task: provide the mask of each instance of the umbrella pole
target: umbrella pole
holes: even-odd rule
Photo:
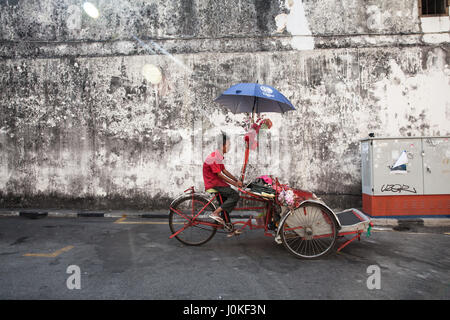
[[[241,181],[244,182],[246,169],[248,163],[249,157],[249,150],[250,152],[249,144],[249,140],[245,140],[245,156],[244,163],[242,168],[241,177]],[[254,100],[254,104],[252,109],[251,122],[249,130],[250,130],[252,126],[251,126],[254,122],[254,118],[255,108],[257,101],[257,97],[255,97]]]
[[[254,104],[252,110],[252,114],[251,123],[253,124],[255,122],[254,119],[255,109],[257,102],[257,97],[254,97]]]

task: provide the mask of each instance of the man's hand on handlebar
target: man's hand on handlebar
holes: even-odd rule
[[[218,173],[218,176],[224,181],[239,188],[242,188],[243,186],[243,182],[237,179],[224,169],[223,172]]]

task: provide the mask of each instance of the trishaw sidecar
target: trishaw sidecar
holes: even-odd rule
[[[323,256],[333,251],[336,245],[338,240],[351,234],[352,238],[342,243],[336,251],[339,252],[352,241],[360,238],[363,232],[370,232],[372,224],[369,218],[360,211],[356,209],[350,209],[336,213],[322,202],[314,200],[306,200],[300,204],[297,208],[287,210],[282,219],[277,230],[275,241],[284,245],[290,253],[300,258],[306,258],[311,259]]]

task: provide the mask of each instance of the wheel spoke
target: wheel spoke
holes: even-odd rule
[[[336,228],[331,217],[332,213],[325,207],[320,204],[314,203],[307,203],[290,212],[283,225],[281,234],[283,243],[292,254],[302,258],[316,258],[327,254],[332,248],[336,240]]]
[[[181,242],[188,245],[199,245],[209,241],[216,232],[217,228],[213,223],[214,221],[206,218],[214,209],[207,201],[194,196],[183,198],[173,206],[175,210],[171,210],[169,217],[169,225],[173,234],[182,229],[177,225],[180,220],[184,220],[186,222],[185,218],[176,213],[182,213],[183,215],[193,217],[198,216],[192,222],[188,222],[183,225],[183,229],[187,223],[188,226],[181,232],[174,236]]]

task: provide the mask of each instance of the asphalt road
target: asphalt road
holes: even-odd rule
[[[375,230],[370,238],[362,237],[361,242],[355,241],[340,252],[316,261],[301,260],[291,256],[283,246],[277,244],[260,230],[249,231],[238,237],[230,239],[219,233],[208,243],[199,247],[188,247],[169,237],[170,233],[166,220],[128,218],[118,223],[114,218],[47,218],[32,220],[20,217],[0,217],[0,299],[205,299],[209,300],[250,299],[262,300],[271,299],[450,299],[450,259],[449,254],[450,230],[440,229],[436,232],[425,230],[418,232],[402,232],[390,230]],[[366,284],[369,277],[368,268],[374,265],[380,269],[380,289],[369,289]],[[68,289],[67,280],[76,273],[67,273],[67,268],[72,265],[78,266],[80,271],[80,289]]]

